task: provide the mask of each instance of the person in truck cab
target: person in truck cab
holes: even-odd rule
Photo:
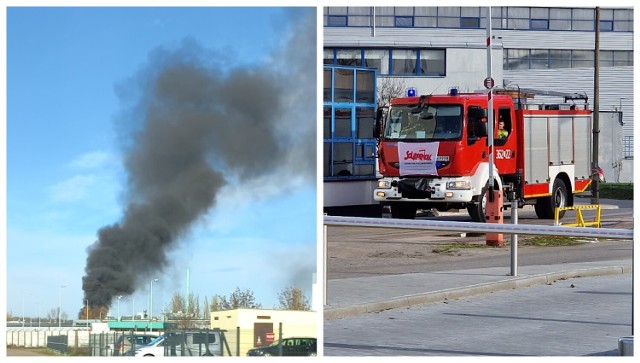
[[[505,139],[507,138],[509,133],[505,128],[505,122],[501,114],[499,117],[498,127],[498,131],[497,136],[499,139]]]

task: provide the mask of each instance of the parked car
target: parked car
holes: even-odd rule
[[[183,331],[169,332],[152,341],[147,345],[136,348],[135,351],[130,351],[127,355],[150,357],[151,356],[216,356],[223,355],[222,343],[224,332],[220,330],[204,330],[200,331]]]
[[[154,339],[158,337],[158,334],[148,333],[122,333],[124,334],[118,335],[113,345],[109,345],[107,348],[112,350],[112,356],[118,356],[125,355],[125,353],[137,347],[146,345]]]
[[[317,339],[309,337],[290,337],[282,340],[282,356],[316,356],[317,348]],[[280,341],[276,341],[268,346],[262,347],[255,347],[247,352],[247,356],[280,356]]]
[[[127,351],[126,356],[164,356],[164,347],[165,335],[160,335],[147,344],[141,346],[137,346],[133,349]]]

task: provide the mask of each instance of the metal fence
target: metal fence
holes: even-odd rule
[[[255,333],[253,329],[243,329],[239,327],[234,331],[229,331],[217,329],[193,329],[183,330],[179,329],[162,331],[169,343],[163,344],[163,348],[153,353],[154,355],[175,356],[204,356],[208,355],[219,356],[246,356],[249,350],[258,347],[264,348],[272,344],[284,341],[282,335],[283,330],[281,323],[272,335],[274,341],[255,342]],[[89,342],[89,356],[121,356],[132,355],[141,345],[136,343],[141,340],[134,338],[144,335],[144,331],[122,331],[118,332],[106,332],[95,334],[91,334]],[[277,346],[269,348],[271,352],[266,355],[315,355],[316,351],[315,344],[311,350],[309,346],[300,347],[292,345],[286,346]],[[130,343],[118,348],[116,342],[126,341]],[[289,343],[285,338],[285,344]]]
[[[10,328],[6,330],[6,345],[10,346],[30,348],[43,348],[49,346],[48,342],[53,338],[55,342],[54,346],[59,347],[61,340],[57,340],[59,336],[63,337],[66,341],[67,348],[76,348],[87,347],[90,333],[86,328],[50,328],[25,327],[27,328]],[[53,350],[60,351],[58,348]]]

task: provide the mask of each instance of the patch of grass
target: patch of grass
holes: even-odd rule
[[[599,189],[599,197],[607,199],[614,199],[633,200],[633,183],[601,183],[598,185]]]
[[[448,244],[444,244],[432,249],[432,253],[452,253],[456,252],[461,249],[478,248],[493,248],[485,244],[467,243],[450,243]]]
[[[87,347],[80,347],[78,348],[69,348],[69,350],[67,354],[69,356],[90,356],[91,354],[90,349]]]
[[[575,237],[559,236],[540,236],[524,239],[519,240],[517,245],[521,246],[550,247],[582,245],[581,244],[589,243],[582,240],[580,240]]]

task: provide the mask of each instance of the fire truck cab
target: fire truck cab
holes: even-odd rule
[[[493,137],[495,188],[514,187],[521,207],[527,204],[534,204],[538,218],[553,218],[555,207],[573,205],[573,193],[584,191],[590,183],[590,135],[591,119],[584,95],[585,106],[572,103],[539,105],[527,101],[534,96],[520,92],[497,92],[493,97],[493,135],[488,135],[488,98],[486,93],[459,93],[453,88],[448,94],[398,98],[392,100],[385,116],[380,112],[375,132],[379,135],[378,152],[378,167],[382,176],[374,193],[374,199],[390,207],[393,218],[414,218],[418,209],[436,209],[441,211],[466,208],[473,221],[485,221],[485,195],[489,178],[489,137]]]

